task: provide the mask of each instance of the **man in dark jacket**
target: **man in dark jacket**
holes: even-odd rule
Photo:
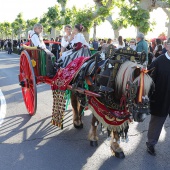
[[[12,45],[11,40],[8,40],[7,44],[8,46],[8,54],[11,54],[12,52]]]
[[[92,45],[94,49],[94,50],[98,50],[99,45],[97,39],[94,39],[92,43]]]
[[[152,155],[155,155],[155,150],[154,148],[158,141],[163,125],[168,115],[170,115],[170,38],[169,38],[166,45],[167,53],[163,54],[157,58],[153,61],[149,68],[150,69],[154,68],[154,70],[151,75],[155,84],[155,90],[152,95],[150,99],[151,117],[151,119],[149,125],[148,135],[148,140],[146,143],[147,147],[147,151]]]

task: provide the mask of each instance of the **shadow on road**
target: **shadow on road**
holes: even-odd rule
[[[34,117],[31,118],[29,115],[25,114],[14,116],[6,117],[0,130],[0,141],[1,145],[0,156],[5,152],[6,157],[11,151],[11,155],[8,158],[6,168],[1,163],[0,169],[7,169],[11,166],[15,169],[21,169],[21,166],[28,167],[24,169],[35,169],[40,166],[42,170],[43,169],[68,169],[68,167],[72,167],[70,169],[78,170],[82,168],[86,164],[88,159],[94,154],[97,148],[95,146],[94,148],[89,145],[89,141],[87,140],[87,136],[90,125],[91,116],[84,116],[84,124],[86,128],[79,130],[73,128],[72,123],[72,112],[69,110],[65,117],[64,129],[62,130],[50,124],[51,116],[45,118],[34,122]],[[103,136],[98,143],[102,144],[105,138]]]

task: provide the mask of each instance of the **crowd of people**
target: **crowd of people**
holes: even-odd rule
[[[0,51],[6,50],[7,52],[8,50],[8,54],[11,54],[12,52],[12,43],[10,39],[2,40],[0,38]]]
[[[136,51],[139,52],[145,51],[147,55],[147,59],[150,64],[153,60],[154,60],[159,56],[166,53],[166,40],[164,41],[160,40],[162,39],[157,38],[154,43],[150,42],[146,40],[143,33],[138,33],[138,35],[134,38],[128,41],[121,36],[118,37],[118,39],[114,39],[108,38],[107,40],[105,39],[94,39],[93,41],[89,41],[89,47],[92,48],[97,51],[103,51],[111,44],[113,44],[117,49],[122,48],[127,46]],[[7,40],[0,39],[0,51],[6,50],[10,55],[12,52],[12,46],[18,49],[18,54],[20,54],[20,50],[23,43],[24,44],[29,45],[29,39],[14,40],[13,43],[11,39],[5,39]],[[59,59],[62,53],[64,48],[61,44],[59,44],[47,43],[49,42],[45,43],[45,47],[56,56],[56,59]],[[61,43],[65,38],[67,35],[67,39],[71,34],[71,27],[69,26],[65,28],[65,35],[63,36],[60,35],[55,38],[47,39],[42,39],[45,41],[57,42]]]
[[[94,39],[94,40],[89,42],[91,48],[92,48],[97,51],[104,50],[111,44],[113,44],[117,49],[125,47],[129,47],[134,50],[140,53],[140,52],[145,51],[147,55],[147,59],[150,64],[152,64],[150,63],[156,59],[156,58],[162,54],[165,54],[167,50],[166,49],[166,40],[163,41],[159,38],[155,39],[155,42],[153,43],[146,40],[144,34],[142,33],[137,33],[139,34],[135,37],[137,38],[132,38],[132,39],[128,41],[121,36],[118,37],[118,39],[110,39],[110,38],[106,40],[104,39]]]

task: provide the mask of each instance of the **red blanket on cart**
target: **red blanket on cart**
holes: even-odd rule
[[[80,57],[74,60],[64,68],[60,68],[57,72],[54,78],[53,77],[52,86],[52,90],[65,90],[63,91],[67,90],[67,85],[69,85],[71,81],[72,81],[76,74],[80,69],[82,65],[83,65],[85,61],[89,59],[89,57]]]

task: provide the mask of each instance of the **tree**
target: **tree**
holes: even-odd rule
[[[165,26],[169,29],[168,30],[167,37],[170,37],[170,10],[166,8],[163,8],[163,10],[166,14],[168,18],[168,23],[167,21]]]
[[[114,32],[115,39],[116,38],[120,37],[119,36],[119,31],[123,28],[127,28],[128,24],[128,21],[125,19],[121,17],[115,20],[114,21],[111,14],[110,16],[106,18],[109,22],[111,25]]]
[[[121,17],[126,19],[129,25],[135,26],[137,28],[137,32],[141,32],[146,33],[150,30],[151,26],[149,21],[150,17],[149,11],[147,10],[142,9],[139,4],[135,3],[131,3],[133,4],[128,5],[130,4],[124,4],[121,8],[120,17],[121,15]]]
[[[3,40],[4,37],[3,37],[5,30],[5,28],[4,23],[0,23],[0,36]]]
[[[45,12],[42,17],[41,17],[39,22],[43,25],[43,29],[44,33],[48,34],[49,32],[49,35],[51,31],[50,26],[48,22],[47,14]]]
[[[4,22],[3,24],[5,29],[4,30],[4,34],[6,38],[10,38],[9,37],[12,33],[11,27],[11,23],[7,22]]]
[[[32,29],[35,24],[39,22],[39,20],[36,16],[36,18],[30,19],[29,18],[26,22],[26,28],[28,29]]]
[[[168,17],[168,23],[166,25],[168,28],[168,37],[170,37],[170,23],[169,25],[170,17],[169,11],[170,5],[170,0],[149,0],[151,1],[145,0],[129,0],[130,3],[133,4],[131,3],[138,5],[139,7],[147,12],[148,12],[154,9],[158,8],[162,8],[167,15]]]
[[[62,29],[63,25],[70,24],[72,20],[72,18],[73,14],[72,16],[74,10],[73,10],[66,8],[66,6],[67,0],[57,0],[58,4],[53,6],[54,7],[49,7],[47,13],[45,13],[43,18],[39,21],[44,24],[48,24],[49,28],[47,29],[51,31],[51,37],[55,38],[56,36],[56,29],[59,30],[60,30]],[[58,34],[59,34],[59,32],[58,30]]]
[[[97,24],[101,22],[103,18],[107,18],[106,17],[111,14],[110,13],[114,6],[115,1],[113,0],[92,0],[95,2],[95,6],[94,7],[84,8],[83,10],[79,9],[80,10],[75,9],[75,18],[73,23],[75,24],[80,23],[84,26],[84,32],[83,32],[87,41],[89,41],[89,32],[92,27],[93,27],[95,21]]]
[[[15,35],[18,35],[18,39],[21,39],[21,35],[22,31],[24,31],[26,27],[26,21],[24,21],[22,13],[19,13],[17,16],[17,17],[11,25]]]

